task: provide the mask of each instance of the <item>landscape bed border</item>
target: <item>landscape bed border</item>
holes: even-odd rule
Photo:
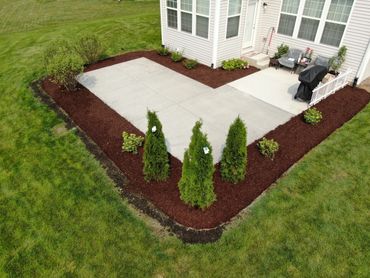
[[[325,122],[330,114],[325,115],[329,106],[332,112],[343,116],[337,123],[332,123],[333,127],[329,126],[328,130],[324,130],[323,134],[316,138],[316,143],[304,148],[304,151],[300,150],[299,156],[295,155],[293,161],[291,161],[270,178],[271,182],[262,188],[256,188],[257,192],[253,192],[250,202],[231,217],[221,223],[209,228],[194,228],[183,225],[163,212],[148,200],[144,198],[137,192],[130,191],[130,181],[117,165],[103,151],[99,145],[94,141],[89,136],[57,102],[53,97],[51,93],[44,90],[45,83],[52,83],[47,80],[42,80],[33,83],[31,87],[36,96],[40,97],[40,99],[65,120],[69,128],[76,127],[78,136],[83,140],[87,147],[103,165],[107,170],[108,175],[113,180],[123,196],[138,209],[146,214],[159,221],[160,224],[175,234],[185,242],[192,243],[198,243],[213,242],[220,238],[225,227],[231,223],[245,211],[251,204],[257,198],[274,183],[300,159],[310,150],[322,141],[334,131],[350,119],[365,106],[370,100],[370,94],[363,90],[347,87],[333,95],[324,100],[316,106],[322,111],[324,111],[324,120]],[[289,134],[292,130],[292,122],[302,122],[303,115],[300,114],[284,124],[269,132],[266,136],[272,138],[282,129],[287,129]],[[133,54],[129,53],[106,59],[87,68],[87,71],[105,66],[122,62],[121,56]],[[345,104],[353,104],[348,111],[339,111],[341,107],[330,107],[330,102]],[[83,93],[106,106],[108,106],[102,102],[94,95],[86,89],[82,88]],[[256,156],[256,141],[248,146],[248,153],[254,152],[254,156]],[[308,129],[317,128],[305,124],[304,129]],[[217,170],[216,179],[219,180],[219,164]],[[127,120],[117,114],[123,121],[128,122]],[[178,164],[178,161],[172,157],[171,160]],[[138,52],[134,52],[134,56],[138,54]],[[342,95],[347,99],[341,99]],[[228,185],[232,187],[235,185]]]

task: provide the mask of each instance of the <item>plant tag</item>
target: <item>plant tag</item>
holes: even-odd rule
[[[209,149],[208,147],[203,147],[203,150],[204,154],[208,154],[210,150]]]
[[[153,126],[151,130],[153,133],[157,131],[157,127],[155,126]]]

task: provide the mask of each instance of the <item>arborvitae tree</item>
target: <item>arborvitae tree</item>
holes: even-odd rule
[[[182,176],[179,182],[180,198],[186,203],[202,209],[208,207],[216,200],[216,196],[214,192],[213,182],[214,164],[213,166],[212,148],[207,139],[206,135],[202,133],[200,129],[202,125],[200,121],[198,121],[193,128],[191,140],[189,147],[185,152],[182,170]]]
[[[245,179],[247,163],[247,134],[246,127],[243,121],[238,116],[230,127],[229,130],[226,142],[226,145],[223,151],[221,162],[221,175],[223,180],[230,182],[235,184],[244,180]]]
[[[163,181],[167,179],[169,175],[169,160],[164,135],[162,131],[162,126],[155,112],[148,111],[147,115],[148,121],[148,128],[145,139],[144,148],[144,153],[143,158],[144,166],[143,171],[145,180],[148,181],[154,180],[157,181]]]

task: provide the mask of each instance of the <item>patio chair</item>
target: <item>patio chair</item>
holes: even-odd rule
[[[278,60],[280,65],[292,69],[292,71],[294,70],[299,61],[302,56],[302,51],[298,49],[296,49],[292,48],[294,49],[289,49],[287,53],[280,58]]]
[[[324,56],[318,55],[315,60],[311,63],[310,63],[306,69],[311,68],[314,66],[318,65],[326,67],[328,70],[330,66],[329,64],[329,60],[330,58]]]

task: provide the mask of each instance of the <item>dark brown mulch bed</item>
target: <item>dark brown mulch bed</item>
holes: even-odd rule
[[[370,100],[370,94],[363,90],[355,88],[347,87],[319,103],[316,107],[325,114],[323,120],[318,126],[311,126],[304,123],[302,119],[302,114],[295,117],[285,124],[266,134],[268,138],[273,138],[280,143],[280,150],[273,161],[260,156],[255,142],[248,146],[248,172],[245,182],[235,186],[221,181],[219,171],[219,164],[214,178],[217,200],[211,207],[204,211],[198,210],[185,205],[180,199],[177,184],[181,174],[181,162],[170,155],[171,169],[171,177],[167,182],[159,183],[146,183],[142,176],[142,148],[138,156],[121,152],[121,134],[123,130],[139,134],[142,133],[85,88],[81,87],[77,92],[69,93],[64,91],[48,80],[44,80],[41,87],[55,103],[67,113],[71,120],[83,130],[100,148],[104,153],[127,176],[129,183],[123,188],[131,202],[170,227],[174,232],[185,233],[187,229],[181,229],[181,225],[174,224],[173,220],[187,227],[198,229],[214,229],[203,234],[196,231],[186,240],[192,242],[204,242],[216,240],[222,232],[220,227],[226,223],[254,200],[307,152],[318,144],[362,109]],[[112,59],[116,62],[120,59],[133,59],[137,54],[129,53]],[[107,65],[107,60],[89,67],[89,70]],[[159,211],[145,201],[147,200],[153,204]],[[98,149],[94,154],[100,154]],[[121,176],[116,178],[124,180]]]
[[[252,66],[247,69],[243,70],[226,71],[222,69],[213,69],[204,65],[200,64],[194,69],[190,70],[184,67],[181,62],[176,63],[171,60],[169,56],[162,56],[158,55],[155,51],[140,51],[136,52],[132,52],[116,56],[99,62],[93,65],[87,67],[86,71],[89,71],[103,67],[131,60],[142,57],[145,57],[162,65],[191,78],[211,87],[216,88],[226,84],[230,82],[258,71],[258,69]]]

